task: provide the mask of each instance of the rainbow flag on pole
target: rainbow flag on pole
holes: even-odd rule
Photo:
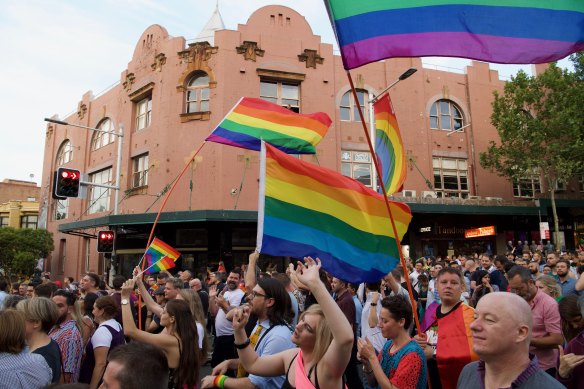
[[[386,58],[435,56],[460,57],[498,63],[520,64],[552,62],[584,49],[584,0],[394,0],[390,1],[374,0],[324,0],[340,47],[345,69],[351,69]]]
[[[330,170],[289,156],[266,143],[262,142],[260,170],[260,190],[258,210],[258,228],[257,247],[260,252],[272,255],[299,258],[306,256],[319,257],[325,269],[336,277],[355,283],[379,280],[396,266],[399,261],[400,240],[406,232],[412,216],[408,205],[396,202],[389,202],[398,233],[397,240],[394,235],[383,196],[366,187],[357,181]]]
[[[175,261],[181,256],[180,252],[157,238],[154,238],[144,255],[147,265],[147,269],[143,272],[146,274],[156,273],[162,271],[167,270],[176,266]]]
[[[259,151],[261,139],[290,154],[316,154],[315,147],[326,134],[332,122],[327,114],[320,112],[309,114],[299,114],[281,106],[262,99],[243,97],[205,140],[243,148]]]
[[[386,94],[374,103],[375,121],[376,130],[375,135],[375,152],[379,163],[386,194],[390,195],[400,190],[406,177],[406,163],[403,145],[397,121],[389,95],[390,94]]]

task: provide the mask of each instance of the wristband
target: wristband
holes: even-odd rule
[[[373,306],[377,306],[377,303],[372,303],[369,305]]]
[[[248,346],[250,345],[250,339],[248,338],[247,340],[240,344],[234,344],[234,346],[238,349],[244,349]]]
[[[225,380],[228,378],[226,375],[219,375],[215,377],[213,385],[218,388],[224,389]]]

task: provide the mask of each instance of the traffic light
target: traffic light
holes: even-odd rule
[[[97,252],[102,253],[111,253],[114,251],[114,247],[115,235],[113,231],[109,230],[103,230],[98,232]]]
[[[64,198],[69,197],[78,197],[79,193],[80,183],[80,171],[78,170],[66,168],[58,168],[56,176],[54,186],[54,192],[55,196]]]

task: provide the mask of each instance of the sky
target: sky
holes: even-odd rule
[[[195,38],[211,16],[216,6],[215,0],[1,0],[0,27],[0,52],[3,58],[0,63],[0,180],[13,179],[41,182],[46,124],[43,119],[55,115],[64,118],[75,111],[83,94],[90,90],[97,95],[119,81],[121,72],[125,70],[140,36],[149,25],[159,24],[166,28],[171,36],[183,36],[187,40]],[[244,24],[255,10],[266,5],[277,4],[289,6],[305,16],[316,35],[320,35],[323,42],[334,43],[335,39],[323,2],[318,0],[219,0],[219,8],[226,28],[236,30],[238,24]],[[445,70],[461,72],[470,61],[457,59],[431,57],[423,60],[425,66]],[[503,79],[508,79],[521,68],[530,74],[531,66],[491,65]]]

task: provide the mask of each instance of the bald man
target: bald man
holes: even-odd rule
[[[480,361],[472,362],[464,367],[458,381],[457,388],[509,388],[552,389],[565,387],[538,367],[537,357],[530,358],[529,351],[533,322],[530,306],[524,299],[512,293],[497,292],[485,295],[479,302],[475,310],[475,319],[470,325],[473,341],[473,351],[480,357]]]

